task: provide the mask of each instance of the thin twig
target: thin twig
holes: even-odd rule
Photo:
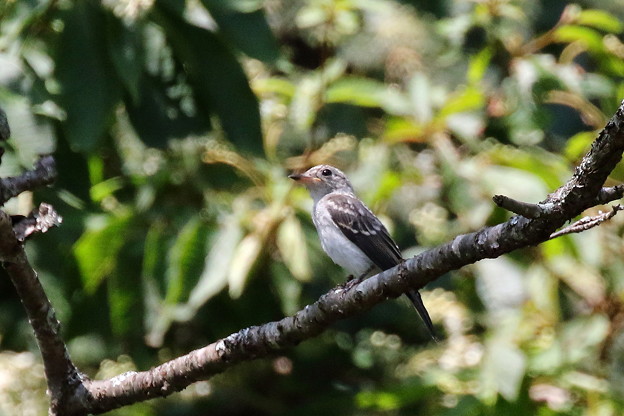
[[[612,210],[607,212],[600,212],[599,215],[593,216],[587,216],[560,230],[550,235],[549,239],[553,239],[567,234],[583,232],[599,225],[615,216],[618,211],[624,210],[624,207],[618,204],[612,207]]]
[[[502,208],[519,215],[521,215],[526,218],[534,219],[539,218],[552,213],[554,206],[553,204],[538,204],[522,202],[506,196],[504,195],[494,195],[492,198],[495,203]]]

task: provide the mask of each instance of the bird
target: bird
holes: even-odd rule
[[[312,219],[318,234],[323,249],[333,262],[342,267],[359,281],[400,264],[404,260],[397,245],[382,222],[356,195],[351,183],[342,171],[330,165],[323,164],[312,167],[303,173],[289,175],[290,179],[302,184],[307,188],[314,202],[312,210]],[[437,339],[430,316],[417,290],[410,290],[406,295],[419,314],[433,340]]]

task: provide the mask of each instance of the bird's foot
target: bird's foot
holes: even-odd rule
[[[363,279],[363,277],[357,277],[357,278],[352,275],[351,274],[348,278],[347,282],[345,282],[343,286],[344,290],[349,290],[360,283]]]

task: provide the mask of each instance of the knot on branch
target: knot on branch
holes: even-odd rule
[[[535,219],[550,215],[552,215],[556,210],[556,205],[550,202],[546,203],[540,203],[536,204],[519,201],[504,195],[494,195],[492,198],[495,203],[502,208],[529,219]]]
[[[37,209],[33,210],[31,214],[27,217],[21,216],[12,216],[13,229],[16,237],[22,243],[26,238],[35,233],[44,233],[54,226],[60,226],[63,219],[50,204],[42,203]]]

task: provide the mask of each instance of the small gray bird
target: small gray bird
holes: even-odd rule
[[[357,279],[362,279],[398,265],[403,259],[397,246],[382,223],[355,194],[351,184],[342,171],[330,165],[318,165],[301,174],[291,174],[290,178],[305,185],[314,200],[312,218],[320,239],[322,248],[334,262],[345,269]],[[412,290],[405,294],[410,300],[426,325],[431,337],[436,340],[432,322],[418,290]]]

